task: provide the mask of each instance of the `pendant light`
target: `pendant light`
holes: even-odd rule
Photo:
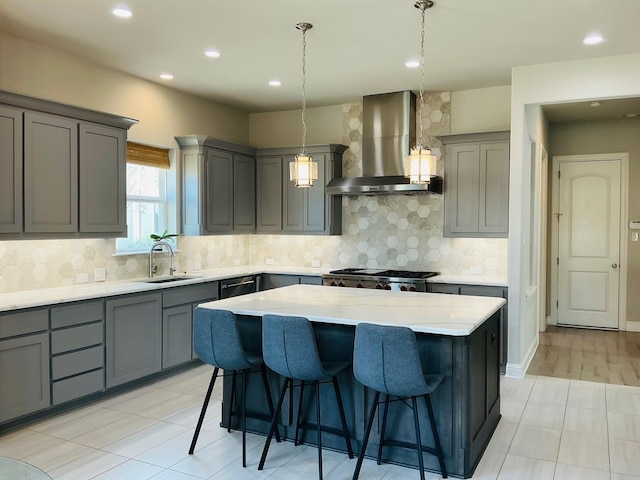
[[[419,133],[418,144],[410,150],[410,155],[405,156],[404,174],[410,179],[410,183],[415,184],[429,184],[431,178],[437,174],[436,167],[436,157],[431,153],[430,149],[424,146],[422,114],[424,106],[424,72],[425,56],[424,52],[425,34],[425,11],[433,6],[434,2],[430,0],[419,0],[413,5],[421,11],[421,61],[420,65],[419,126]]]
[[[306,84],[306,32],[313,27],[312,24],[303,22],[296,24],[296,28],[302,32],[303,43],[302,56],[302,144],[301,151],[289,165],[290,169],[290,180],[295,182],[295,186],[299,188],[311,187],[318,178],[318,164],[312,160],[312,157],[306,154],[306,124],[305,120],[306,104],[306,94],[305,90]]]

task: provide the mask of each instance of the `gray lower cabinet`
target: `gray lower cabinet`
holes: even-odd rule
[[[218,299],[219,283],[215,281],[191,286],[176,287],[165,290],[162,295],[162,303],[163,307],[162,316],[162,368],[164,369],[176,366],[196,358],[193,351],[193,309],[200,303]]]
[[[307,275],[274,274],[273,274],[262,274],[260,285],[261,285],[261,290],[265,290],[298,284],[322,285],[322,280],[321,276]]]
[[[509,131],[473,134],[447,135],[438,137],[446,147],[444,201],[445,199],[444,226],[444,237],[508,237],[509,169]]]
[[[52,308],[50,312],[51,331],[50,335],[51,345],[51,376],[52,404],[56,405],[104,390],[105,384],[104,353],[104,329],[105,305],[103,301],[99,300],[66,305]]]
[[[0,178],[0,233],[18,233],[22,231],[23,201],[22,197],[23,185],[22,134],[23,124],[23,114],[20,110],[0,105],[0,170],[2,174]]]
[[[201,135],[191,135],[176,138],[181,148],[181,167],[183,202],[183,233],[189,235],[222,234],[236,232],[253,232],[255,228],[255,149],[222,141]]]
[[[50,372],[49,356],[48,309],[38,309],[0,315],[0,422],[10,420],[31,413],[48,408],[50,404],[50,388],[49,384]]]
[[[432,293],[494,297],[508,299],[508,288],[499,286],[474,285],[439,283],[428,283],[428,291]],[[500,314],[500,347],[499,351],[500,361],[500,373],[504,374],[506,372],[508,336],[508,306],[506,303],[501,307]]]
[[[160,371],[162,367],[162,293],[153,293],[128,296],[106,301],[106,371],[106,388],[122,384]]]
[[[289,178],[289,163],[295,160],[295,155],[301,151],[297,148],[279,148],[258,150],[256,154],[258,167],[260,173],[257,177],[257,202],[258,220],[256,230],[267,232],[279,231],[292,234],[314,234],[337,235],[341,234],[342,222],[342,195],[327,195],[324,188],[331,179],[342,176],[342,154],[348,148],[344,145],[328,144],[307,147],[306,151],[318,164],[318,181],[311,188],[297,188]],[[281,205],[281,217],[277,217],[274,209]]]

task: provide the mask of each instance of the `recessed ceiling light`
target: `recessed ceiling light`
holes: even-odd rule
[[[420,62],[415,60],[411,60],[406,62],[405,65],[408,68],[416,68],[420,66]]]
[[[274,87],[278,87],[281,86],[281,82],[278,80],[271,80],[270,82],[269,80],[269,85]]]
[[[219,51],[211,49],[205,51],[205,55],[208,57],[213,58],[217,58],[221,55]]]
[[[161,74],[160,77],[161,78],[165,80],[172,80],[174,78],[173,75],[169,74]]]
[[[125,7],[120,7],[118,8],[117,8],[112,11],[113,15],[114,15],[121,18],[128,18],[132,17],[132,13],[131,10]]]
[[[620,115],[622,119],[623,118],[636,118],[640,117],[640,113],[628,113]]]
[[[590,103],[590,107],[595,108],[600,107],[601,105],[601,103],[597,101],[595,101]]]
[[[605,40],[604,39],[601,34],[597,33],[593,33],[588,35],[584,38],[583,43],[586,45],[597,45],[603,42]]]

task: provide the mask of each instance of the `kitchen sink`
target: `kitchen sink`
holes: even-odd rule
[[[146,283],[167,283],[192,279],[201,278],[196,276],[170,276],[172,277],[153,278],[141,280],[137,282]]]

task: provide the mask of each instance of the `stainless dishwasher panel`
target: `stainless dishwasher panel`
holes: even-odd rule
[[[220,298],[222,299],[257,292],[257,280],[256,276],[246,276],[244,277],[238,277],[220,281]]]

